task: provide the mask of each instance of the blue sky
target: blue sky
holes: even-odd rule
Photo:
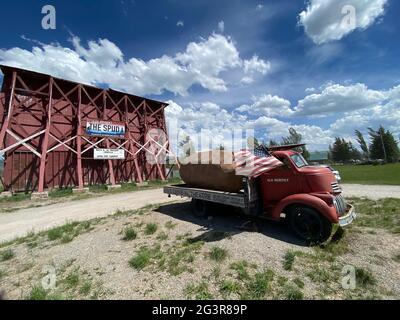
[[[398,61],[400,46],[398,39],[400,2],[392,0],[338,0],[216,1],[186,1],[182,0],[160,1],[119,0],[111,1],[29,1],[15,0],[2,3],[0,50],[0,63],[31,69],[78,81],[109,87],[169,102],[168,117],[195,137],[201,129],[206,129],[211,137],[221,139],[224,130],[235,128],[254,128],[258,137],[265,140],[278,139],[293,125],[302,134],[312,150],[326,149],[334,137],[339,135],[354,141],[354,130],[382,124],[399,136],[400,132],[400,67]],[[56,30],[45,30],[41,27],[42,7],[51,3],[56,9]],[[346,4],[354,8],[355,20],[343,26],[343,19],[351,16],[341,11]]]

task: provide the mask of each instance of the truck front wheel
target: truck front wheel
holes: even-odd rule
[[[289,215],[289,222],[292,229],[298,236],[309,243],[321,243],[325,241],[330,237],[332,229],[332,224],[323,216],[313,209],[308,207],[302,206],[295,206],[291,211]]]

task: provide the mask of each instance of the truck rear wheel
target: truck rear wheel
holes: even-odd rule
[[[323,216],[313,209],[308,207],[302,206],[297,206],[292,209],[289,216],[289,222],[292,229],[298,236],[309,243],[321,243],[325,241],[330,237],[332,229],[332,224]]]
[[[191,202],[192,211],[193,215],[197,218],[205,218],[207,217],[207,213],[208,205],[207,201],[202,200],[198,199],[192,199]]]

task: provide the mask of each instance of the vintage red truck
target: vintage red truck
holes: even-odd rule
[[[356,216],[355,208],[342,197],[342,190],[333,173],[329,168],[310,166],[300,153],[294,150],[294,146],[282,146],[268,149],[270,153],[284,164],[254,179],[243,178],[243,188],[240,192],[234,193],[191,187],[184,184],[164,187],[164,193],[192,198],[192,208],[195,215],[200,216],[205,216],[210,203],[217,203],[242,208],[245,214],[278,221],[282,220],[287,221],[290,226],[297,236],[311,243],[320,243],[325,241],[340,227],[345,227],[352,223]]]

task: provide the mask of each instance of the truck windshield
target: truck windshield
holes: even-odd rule
[[[291,156],[291,158],[297,167],[300,168],[308,165],[307,161],[305,160],[301,154],[295,154]]]

